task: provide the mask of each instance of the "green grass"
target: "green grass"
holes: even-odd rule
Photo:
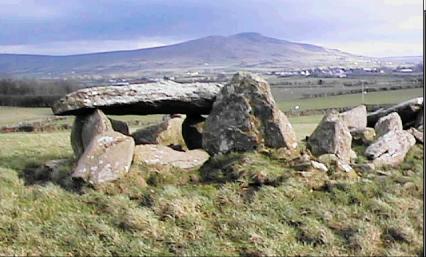
[[[308,116],[298,116],[290,117],[288,118],[294,129],[296,134],[297,138],[299,141],[303,139],[307,136],[311,135],[314,130],[323,116],[324,115],[312,115]]]
[[[12,107],[0,106],[0,127],[4,126],[15,125],[20,122],[30,122],[43,120],[51,117],[55,117],[52,112],[50,108],[39,108],[17,107]],[[134,125],[130,126],[130,130],[133,131],[145,126],[161,121],[163,115],[109,115],[110,118],[127,122],[135,122],[137,121],[141,123],[140,125]],[[72,116],[68,116],[65,120],[54,121],[53,123],[57,125],[64,124],[71,125],[74,120]]]
[[[46,118],[53,115],[50,108],[32,108],[16,107],[12,107],[0,106],[0,126],[11,125],[15,124],[22,121],[28,121],[42,119]]]
[[[282,111],[289,111],[293,106],[300,105],[300,110],[317,109],[339,107],[355,106],[361,104],[361,97],[359,93],[354,95],[333,96],[307,99],[295,99],[282,101],[278,98],[275,99]],[[50,108],[35,108],[13,107],[8,107],[0,106],[0,126],[8,125],[12,125],[18,122],[41,119],[53,116]],[[423,89],[418,88],[416,89],[409,89],[390,91],[374,92],[370,93],[365,96],[365,104],[389,104],[396,103],[416,97],[423,96]],[[126,121],[126,122],[138,120],[145,123],[152,123],[161,120],[162,115],[109,115],[110,118]]]
[[[310,177],[302,176],[291,168],[292,158],[281,151],[269,150],[258,153],[234,154],[213,158],[199,170],[185,171],[176,169],[158,170],[142,165],[133,165],[129,173],[120,180],[96,188],[76,187],[69,177],[74,162],[69,140],[69,131],[48,133],[18,133],[0,134],[0,255],[234,255],[253,256],[274,255],[423,255],[423,145],[417,145],[409,152],[404,163],[397,169],[386,170],[391,176],[384,176],[375,173],[352,176],[348,174],[312,172]],[[48,108],[24,108],[0,107],[0,125],[43,118],[51,115]],[[285,110],[297,102],[303,109],[337,107],[357,104],[355,98],[347,96],[290,101],[280,104]],[[322,115],[289,117],[299,139],[303,138],[314,130]],[[375,103],[395,103],[419,95],[417,90],[383,92],[379,95],[369,94],[366,99]],[[46,170],[37,168],[47,161],[56,159],[69,160],[56,172],[47,174]],[[155,122],[162,116],[113,116],[113,118],[129,121],[140,118]],[[358,162],[364,162],[362,155],[365,147],[353,147],[358,154]]]
[[[276,99],[281,110],[285,111],[289,111],[293,106],[299,105],[301,110],[319,109],[326,108],[335,108],[351,106],[356,106],[362,104],[361,94],[348,94],[350,95],[333,96],[305,99],[295,99],[283,101],[279,101],[279,99]],[[371,92],[365,95],[365,104],[389,104],[398,103],[416,97],[423,96],[423,88],[418,88],[414,89],[410,89],[389,91]]]
[[[405,162],[399,169],[388,170],[392,176],[364,174],[357,178],[324,173],[315,173],[310,177],[302,177],[290,167],[291,160],[279,151],[266,151],[262,153],[233,154],[212,159],[199,171],[163,170],[155,171],[143,166],[132,166],[130,173],[117,182],[100,187],[96,190],[86,187],[80,194],[60,181],[65,177],[37,178],[30,180],[25,176],[29,169],[52,159],[73,159],[67,132],[52,133],[24,133],[0,134],[0,234],[0,255],[217,255],[242,255],[246,256],[277,255],[421,255],[423,251],[423,146],[416,145],[409,153]],[[299,124],[311,123],[309,119],[299,117]],[[72,169],[72,165],[68,164],[63,167],[67,175]],[[361,154],[363,147],[355,148]]]

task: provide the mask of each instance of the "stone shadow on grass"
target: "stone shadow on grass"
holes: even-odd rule
[[[58,160],[52,160],[47,162],[43,164],[33,163],[26,165],[22,172],[19,173],[19,177],[24,180],[24,185],[28,186],[35,185],[44,185],[48,183],[52,183],[58,185],[67,191],[78,193],[80,193],[85,185],[84,181],[80,179],[76,179],[71,177],[74,160],[70,159],[60,159]]]
[[[259,187],[263,185],[277,186],[285,180],[285,176],[264,172],[258,172],[248,169],[246,169],[256,161],[251,156],[244,153],[238,153],[234,152],[228,154],[220,155],[212,157],[206,162],[203,165],[199,170],[200,183],[222,184],[230,182],[241,182],[241,183],[251,187]]]

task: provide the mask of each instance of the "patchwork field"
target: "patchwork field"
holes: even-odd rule
[[[88,187],[76,188],[69,178],[74,160],[69,140],[69,130],[44,133],[0,133],[0,255],[188,255],[192,256],[221,255],[261,256],[267,255],[362,255],[423,256],[423,195],[423,145],[417,145],[411,149],[404,163],[397,169],[389,169],[371,173],[345,174],[331,172],[306,175],[291,168],[292,159],[277,151],[271,150],[258,153],[234,154],[212,159],[199,170],[185,171],[176,169],[158,170],[135,164],[123,179],[96,189]],[[278,101],[283,111],[296,104],[305,109],[359,105],[360,95],[341,96],[293,101]],[[52,113],[46,108],[22,108],[0,107],[0,126],[49,117]],[[366,103],[395,103],[423,94],[416,90],[389,91],[366,96]],[[290,119],[300,140],[312,132],[322,117],[322,115],[292,117]],[[66,159],[60,170],[48,177],[37,168],[47,160]],[[143,117],[137,116],[115,116],[114,118],[130,121],[137,119],[152,122],[162,119],[160,115]],[[357,163],[366,162],[362,155],[364,147],[354,148],[358,155]],[[301,141],[300,150],[306,148]]]

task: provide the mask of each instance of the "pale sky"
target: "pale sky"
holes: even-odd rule
[[[244,32],[257,32],[264,35],[297,42],[311,43],[367,56],[406,56],[423,54],[423,3],[419,0],[216,0],[212,1],[192,0],[105,0],[101,1],[87,0],[60,1],[56,0],[0,0],[0,53],[57,54],[61,55],[105,51],[144,48],[169,44],[211,35],[229,35]]]

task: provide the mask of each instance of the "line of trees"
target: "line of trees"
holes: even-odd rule
[[[0,105],[5,106],[39,107],[47,107],[52,105],[54,101],[71,92],[82,88],[81,84],[75,80],[48,80],[26,79],[14,79],[6,78],[4,79],[0,79]]]

